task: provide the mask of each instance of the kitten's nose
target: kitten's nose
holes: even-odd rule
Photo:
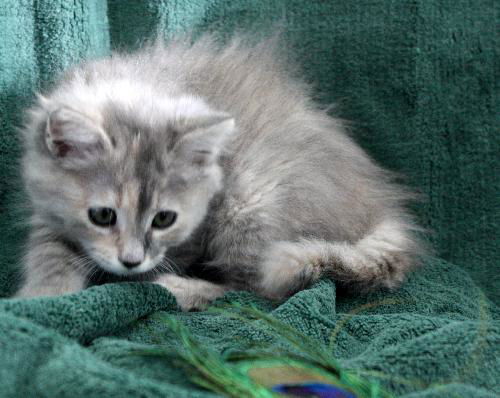
[[[131,269],[136,267],[140,265],[142,263],[140,262],[134,262],[121,260],[122,263],[126,268]]]
[[[143,262],[145,258],[145,254],[143,245],[139,241],[129,240],[126,243],[125,247],[123,247],[118,256],[119,261],[128,269],[131,269],[139,266]]]

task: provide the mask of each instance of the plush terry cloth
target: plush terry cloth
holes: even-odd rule
[[[262,34],[277,23],[282,27],[284,38],[307,80],[313,84],[319,102],[340,104],[333,113],[352,122],[353,135],[381,164],[408,175],[408,184],[420,190],[428,200],[414,207],[422,225],[433,230],[430,236],[438,257],[429,260],[399,292],[350,297],[337,293],[333,282],[323,281],[276,307],[247,293],[231,293],[222,300],[254,304],[324,343],[335,333],[332,351],[345,366],[388,374],[385,386],[395,393],[413,397],[448,396],[493,396],[499,393],[499,335],[499,239],[498,200],[500,196],[498,127],[499,89],[498,2],[486,0],[389,0],[371,1],[315,0],[121,1],[77,0],[31,1],[2,0],[0,14],[0,295],[7,297],[16,288],[24,235],[22,197],[16,163],[20,147],[15,131],[21,120],[21,110],[33,100],[33,91],[49,86],[60,71],[84,58],[106,55],[114,48],[133,48],[156,32],[168,36],[178,31],[215,29],[222,32],[248,28]],[[284,342],[266,337],[252,326],[204,312],[181,314],[167,291],[144,283],[100,286],[68,297],[0,301],[0,396],[210,396],[188,382],[184,374],[169,362],[128,355],[131,350],[157,341],[173,347],[180,344],[152,314],[160,310],[184,321],[195,336],[220,352],[245,348],[251,340],[266,339],[277,346]]]
[[[219,353],[249,349],[257,342],[265,343],[269,350],[286,347],[285,342],[264,331],[258,321],[248,323],[211,313],[180,313],[174,300],[166,290],[153,284],[123,283],[90,288],[78,294],[55,298],[41,298],[29,300],[4,300],[0,302],[0,396],[75,397],[101,396],[112,397],[198,397],[213,396],[190,384],[185,374],[171,360],[137,356],[133,353],[154,344],[162,344],[167,348],[177,347],[181,344],[159,317],[175,316],[185,323],[198,341]],[[500,324],[498,311],[468,276],[454,266],[435,259],[426,270],[417,274],[397,293],[345,298],[336,297],[335,284],[325,280],[297,294],[281,305],[274,306],[247,293],[231,293],[216,302],[217,306],[231,302],[252,304],[328,346],[344,367],[381,373],[388,377],[383,384],[393,392],[409,397],[475,396],[494,397],[498,389],[498,380],[500,345]]]

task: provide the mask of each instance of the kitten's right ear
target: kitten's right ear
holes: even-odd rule
[[[62,107],[51,112],[47,119],[45,134],[45,142],[48,149],[52,156],[58,160],[63,167],[70,169],[75,169],[84,168],[94,164],[98,158],[102,156],[111,149],[112,145],[110,139],[102,129],[92,120],[88,117],[78,112],[66,107]]]
[[[233,118],[226,114],[214,114],[203,118],[198,118],[190,120],[189,131],[181,138],[174,148],[174,151],[178,153],[183,159],[198,166],[205,166],[213,163],[223,150],[225,144],[229,139],[235,130],[235,122]]]

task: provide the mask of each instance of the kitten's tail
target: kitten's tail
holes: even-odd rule
[[[393,221],[385,221],[380,223],[367,235],[355,243],[337,242],[331,242],[320,240],[303,239],[297,242],[286,241],[276,242],[269,247],[262,265],[261,273],[260,294],[266,297],[274,299],[282,299],[307,286],[321,277],[326,275],[343,284],[351,285],[361,290],[369,290],[374,288],[383,287],[391,289],[400,285],[404,280],[406,275],[418,262],[418,257],[421,251],[421,245],[413,235],[412,226],[403,222]]]

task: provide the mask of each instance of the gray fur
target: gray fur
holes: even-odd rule
[[[186,40],[158,43],[131,54],[116,54],[103,60],[91,61],[67,72],[55,89],[39,99],[30,116],[25,132],[24,176],[36,216],[26,264],[27,278],[20,295],[56,294],[80,289],[85,283],[49,282],[50,278],[75,278],[71,258],[79,256],[84,280],[95,266],[130,277],[141,272],[180,269],[196,259],[219,269],[225,274],[224,288],[214,285],[212,291],[193,298],[194,287],[184,289],[185,294],[178,293],[185,284],[164,275],[154,279],[173,291],[183,309],[207,302],[228,289],[249,289],[267,297],[281,299],[326,274],[341,282],[364,288],[397,286],[416,262],[421,249],[413,233],[416,228],[404,207],[411,194],[392,182],[390,174],[378,167],[344,131],[341,123],[312,102],[306,85],[291,78],[285,61],[277,55],[275,39],[251,46],[236,38],[222,48],[208,35],[191,44]],[[117,226],[104,231],[90,224],[86,209],[97,205],[119,208]],[[151,218],[160,209],[178,211],[178,222],[162,234],[150,230]],[[127,250],[144,259],[144,267],[129,273],[116,259]],[[60,242],[63,238],[74,246],[68,255]],[[209,286],[193,280],[194,286]],[[41,242],[38,236],[50,231]],[[52,245],[61,250],[43,249]]]

